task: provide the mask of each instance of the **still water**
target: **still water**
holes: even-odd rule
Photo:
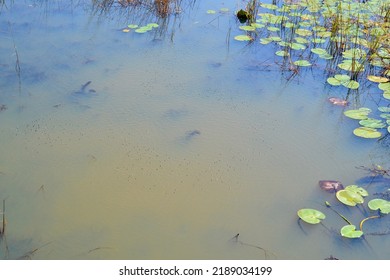
[[[89,1],[14,1],[0,9],[0,103],[7,107],[0,112],[0,199],[6,201],[6,239],[1,240],[1,258],[70,259],[323,259],[332,255],[341,259],[389,259],[390,236],[367,236],[366,241],[344,240],[336,233],[344,221],[330,211],[326,226],[298,227],[296,211],[301,208],[315,208],[325,212],[324,200],[335,201],[332,195],[318,189],[318,180],[338,180],[349,186],[368,174],[356,167],[373,163],[389,166],[389,148],[374,140],[361,140],[351,135],[356,122],[343,117],[343,108],[331,105],[326,99],[336,91],[325,85],[322,69],[304,70],[290,80],[280,71],[271,47],[233,41],[233,36],[239,34],[233,11],[239,7],[238,1],[196,2],[184,7],[181,13],[164,21],[139,10],[132,12],[116,5],[107,12],[92,6]],[[120,31],[129,24],[147,24],[149,20],[161,26],[145,34]],[[231,13],[210,15],[206,10],[228,7]],[[230,239],[238,233],[240,243]],[[363,98],[360,102],[364,105],[371,101]],[[353,221],[358,224],[361,219],[360,215]]]

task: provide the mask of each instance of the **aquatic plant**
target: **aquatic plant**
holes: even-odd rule
[[[347,224],[340,229],[340,236],[347,238],[359,238],[364,235],[363,228],[363,224],[368,220],[381,218],[382,216],[390,213],[390,201],[376,198],[377,199],[372,199],[366,204],[371,211],[375,211],[379,214],[365,217],[360,221],[360,229],[357,230],[350,220],[338,211],[327,201],[325,201],[325,206],[330,209],[343,219]],[[347,206],[352,207],[357,207],[357,205],[363,205],[364,201],[364,198],[369,196],[369,194],[365,188],[360,187],[357,185],[350,185],[337,191],[335,195],[338,201]],[[318,210],[309,208],[304,208],[297,211],[298,218],[310,224],[319,224],[326,218],[325,214]],[[342,184],[337,181],[327,181],[323,180],[318,182],[322,190],[329,191]]]
[[[327,84],[334,86],[344,86],[348,91],[347,97],[368,82],[378,83],[378,88],[383,91],[383,102],[390,98],[390,83],[387,75],[390,75],[390,26],[390,2],[382,0],[369,0],[364,2],[344,0],[340,1],[330,0],[304,0],[300,1],[274,1],[270,4],[266,3],[257,3],[258,12],[252,20],[258,25],[239,26],[239,30],[254,33],[243,35],[237,35],[234,39],[242,41],[251,41],[259,37],[259,43],[265,45],[272,44],[276,47],[275,55],[283,58],[283,62],[290,65],[284,68],[295,73],[289,78],[296,76],[300,67],[312,67],[319,60],[320,65],[325,63],[329,73],[336,72],[334,76],[327,76]],[[380,129],[385,129],[390,133],[389,116],[383,117],[385,121],[376,121],[364,112],[347,112],[360,120],[366,119],[352,133],[357,136],[364,138],[380,138],[385,133]],[[240,10],[240,14],[247,16],[247,10]],[[250,1],[253,7],[256,1]],[[346,106],[348,104],[334,104]]]

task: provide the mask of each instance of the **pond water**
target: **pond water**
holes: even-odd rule
[[[344,117],[343,109],[326,101],[339,90],[325,85],[324,69],[316,67],[301,70],[294,78],[288,79],[292,72],[281,70],[272,47],[236,41],[232,38],[240,33],[233,11],[239,7],[237,1],[199,1],[183,6],[180,14],[163,19],[148,14],[141,8],[133,10],[115,5],[106,12],[87,1],[13,1],[0,9],[0,103],[6,106],[0,112],[1,125],[0,166],[0,199],[6,202],[6,231],[1,243],[0,258],[75,259],[323,259],[332,255],[341,259],[389,259],[390,235],[367,235],[365,240],[345,240],[338,236],[338,228],[346,222],[323,206],[325,200],[334,202],[334,195],[320,191],[318,180],[339,180],[345,185],[353,184],[368,174],[356,166],[376,164],[390,168],[388,145],[383,141],[360,139],[351,134],[357,123]],[[330,215],[325,226],[298,225],[296,210],[307,207],[319,209]],[[121,31],[129,24],[144,24],[155,21],[161,26],[144,34]],[[374,98],[364,96],[356,97],[353,105],[370,105]],[[353,216],[354,211],[339,207],[358,225],[363,215]],[[227,7],[232,12],[221,14],[207,14],[206,10]],[[390,219],[382,218],[385,229],[389,227]],[[239,232],[239,243],[230,240]],[[366,227],[381,225],[367,221]]]

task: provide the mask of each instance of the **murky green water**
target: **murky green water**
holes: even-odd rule
[[[18,258],[38,248],[30,257],[40,259],[264,259],[264,252],[257,248],[228,241],[239,232],[241,242],[268,249],[268,258],[289,259],[322,259],[331,255],[344,259],[364,259],[389,258],[390,236],[366,236],[367,243],[346,241],[322,227],[305,227],[306,235],[297,224],[296,210],[307,207],[325,210],[321,204],[333,196],[318,189],[318,180],[331,179],[351,184],[368,174],[354,167],[374,163],[389,166],[389,149],[381,143],[358,139],[351,134],[355,123],[343,117],[342,108],[332,106],[326,100],[333,92],[324,85],[320,70],[304,71],[288,82],[277,66],[272,49],[258,45],[249,46],[231,39],[227,44],[228,30],[232,27],[231,36],[238,32],[233,14],[207,15],[205,10],[226,6],[236,10],[236,2],[196,3],[168,23],[168,28],[160,34],[161,29],[146,34],[124,33],[119,30],[138,19],[118,9],[108,15],[96,16],[88,3],[16,1],[11,5],[2,8],[0,16],[0,102],[8,108],[0,112],[0,199],[6,199],[6,239],[1,242],[1,258]],[[344,222],[331,213],[327,226],[336,230]],[[17,58],[20,63],[20,79],[15,70]],[[363,98],[360,102],[366,105],[371,100]]]

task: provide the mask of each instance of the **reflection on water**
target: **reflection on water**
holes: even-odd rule
[[[296,210],[305,207],[320,208],[325,198],[318,188],[318,180],[327,179],[339,180],[348,185],[367,174],[354,167],[373,160],[386,165],[388,156],[380,145],[355,139],[350,133],[353,123],[342,118],[342,110],[326,102],[327,95],[324,88],[309,71],[287,84],[275,67],[266,67],[267,71],[250,71],[265,59],[259,56],[259,49],[245,47],[239,42],[232,42],[226,48],[226,34],[233,20],[230,14],[218,15],[219,21],[204,12],[210,7],[201,3],[183,17],[174,37],[156,39],[155,34],[124,33],[120,30],[131,22],[127,19],[91,16],[94,7],[81,2],[73,5],[35,6],[28,3],[19,3],[1,11],[1,86],[0,103],[6,107],[0,111],[1,122],[0,199],[6,199],[6,243],[2,240],[2,258],[77,259],[264,259],[264,251],[229,240],[238,233],[242,242],[267,249],[279,259],[322,259],[331,255],[341,258],[388,258],[388,252],[383,250],[390,241],[388,236],[367,236],[371,249],[364,244],[347,242],[321,227],[306,227],[304,234],[297,224]],[[20,61],[20,78],[15,71],[15,47]],[[332,225],[336,228],[343,222],[333,217]],[[273,57],[271,52],[260,55]]]

